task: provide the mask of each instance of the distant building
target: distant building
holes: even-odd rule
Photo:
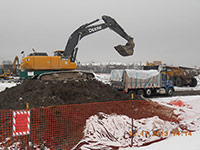
[[[153,61],[154,66],[155,65],[159,65],[157,66],[162,65],[162,61]]]
[[[2,69],[6,72],[8,72],[8,70],[12,71],[13,69],[13,65],[9,64],[0,64],[0,69]]]

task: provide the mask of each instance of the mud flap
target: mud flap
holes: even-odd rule
[[[114,47],[115,49],[120,55],[125,56],[129,56],[133,55],[134,51],[135,43],[134,44],[133,39],[132,39],[129,41],[128,42],[125,46],[123,45],[119,45]]]

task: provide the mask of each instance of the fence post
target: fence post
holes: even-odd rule
[[[131,147],[133,147],[133,134],[134,136],[133,131],[133,112],[134,104],[133,106],[134,102],[133,104],[134,98],[134,92],[132,92],[131,95],[131,112],[132,116],[131,114],[132,118],[131,116],[132,120],[131,127],[132,131],[130,132],[132,132],[131,135]]]

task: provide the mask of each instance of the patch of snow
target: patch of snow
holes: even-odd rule
[[[20,147],[21,141],[16,141],[16,139],[12,139],[12,141],[9,137],[4,140],[6,141],[0,142],[0,150],[20,150]],[[33,144],[31,144],[33,143],[29,141],[28,143],[30,147],[34,147],[34,149],[41,150],[50,150],[50,148],[49,148],[44,145],[46,142],[44,141],[41,145]],[[25,149],[28,149],[26,146]],[[4,146],[5,144],[6,146],[6,147]]]
[[[100,81],[104,83],[105,84],[110,84],[110,80],[111,74],[107,73],[95,73],[95,78]]]
[[[86,63],[81,63],[81,66],[91,66],[89,65],[96,66],[100,66],[103,65],[101,66],[114,65],[120,65],[127,66],[128,64],[127,63],[117,62],[84,62]]]
[[[171,137],[167,139],[150,145],[142,147],[132,147],[120,149],[118,150],[199,150],[200,148],[200,141],[199,143],[200,135],[200,131],[196,131],[198,132],[192,132],[192,134],[191,136],[187,135],[189,136],[182,135],[184,136],[171,136]]]
[[[191,126],[188,128],[192,128],[192,124],[198,124],[195,128],[194,130],[198,130],[196,129],[200,127],[199,120],[200,122],[200,95],[196,95],[198,96],[182,96],[176,97],[158,98],[153,98],[152,100],[164,105],[166,105],[170,107],[172,107],[176,109],[174,112],[175,114],[179,115],[178,118],[183,121],[181,121],[180,124],[185,124]],[[170,102],[174,100],[179,100],[183,102],[185,104],[181,107],[173,105],[170,105]]]
[[[75,149],[79,148],[82,149],[110,149],[113,147],[118,147],[116,148],[122,147],[124,148],[129,147],[130,143],[131,145],[132,133],[132,127],[131,125],[132,119],[127,116],[123,115],[119,115],[113,114],[109,115],[102,113],[98,113],[100,114],[92,116],[86,121],[86,125],[84,131],[84,136],[82,140],[73,148]],[[162,120],[157,116],[153,116],[155,117],[141,119],[137,120],[133,120],[133,131],[134,129],[133,136],[134,136],[133,141],[133,145],[136,146],[140,146],[146,143],[150,143],[152,142],[170,137],[171,135],[172,130],[176,129],[181,130],[175,123]],[[155,136],[157,135],[153,135],[158,132],[156,131],[162,131],[166,133]]]
[[[13,82],[9,83],[10,82],[0,82],[0,92],[4,91],[6,88],[10,88],[16,86],[17,84]]]
[[[195,86],[197,87],[188,87],[190,86],[186,87],[178,87],[176,86],[174,87],[175,91],[195,91],[200,90],[200,85]]]
[[[132,119],[127,116],[123,115],[117,115],[115,114],[109,115],[102,113],[92,116],[86,121],[86,125],[84,131],[84,138],[73,148],[88,149],[105,149],[109,150],[111,149],[118,148],[121,150],[165,150],[172,149],[179,150],[177,149],[186,150],[199,150],[200,145],[199,141],[200,137],[200,95],[195,96],[188,96],[157,98],[153,98],[152,100],[164,105],[175,108],[175,112],[180,120],[179,124],[174,123],[161,120],[157,116],[150,118],[146,118],[138,120],[134,120],[134,126],[133,128],[136,132],[133,141],[134,142],[133,147],[130,147],[131,142],[131,138],[130,131],[132,130],[131,123]],[[152,136],[152,131],[168,131],[169,134],[174,129],[179,131],[182,133],[180,136],[171,134],[167,136],[161,137],[166,139],[158,142],[154,142],[162,138],[157,136]],[[170,102],[175,100],[180,100],[184,105],[173,105]],[[185,131],[184,128],[190,131],[193,131],[191,136],[180,131]],[[147,146],[143,146],[144,144],[153,142],[154,143]],[[145,132],[149,133],[144,136]],[[181,130],[180,126],[184,127]]]

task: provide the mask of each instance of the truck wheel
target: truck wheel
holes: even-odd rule
[[[141,89],[137,91],[137,95],[142,96],[144,96],[144,90]]]
[[[196,78],[192,78],[189,85],[191,86],[189,87],[195,87],[197,85],[197,81]]]
[[[183,82],[181,78],[177,78],[176,81],[176,86],[181,87],[183,86]]]
[[[152,93],[151,89],[146,89],[145,94],[146,97],[149,97]]]
[[[167,92],[168,97],[169,96],[172,96],[173,94],[173,88],[169,88]]]

